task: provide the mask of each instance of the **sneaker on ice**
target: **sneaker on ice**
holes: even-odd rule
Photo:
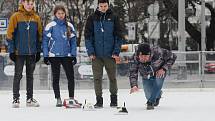
[[[78,100],[74,99],[73,99],[75,102],[77,104],[81,106],[82,106],[82,103],[79,103]]]
[[[27,99],[26,104],[27,107],[39,107],[39,103],[33,98],[29,98],[31,99]]]
[[[147,104],[147,110],[153,110],[154,108],[154,104],[153,103],[148,101]]]
[[[160,101],[160,98],[157,98],[155,104],[154,102],[154,106],[158,106]]]
[[[156,100],[154,104],[154,106],[158,106],[163,92],[161,91],[160,95],[157,99],[156,97]]]
[[[63,103],[62,105],[62,101],[61,98],[57,98],[56,108],[57,107],[62,107]]]
[[[19,100],[20,99],[14,99],[12,103],[12,108],[19,108],[20,103]]]
[[[73,99],[64,99],[63,106],[66,108],[81,108],[81,104],[80,103],[79,104],[77,100]]]

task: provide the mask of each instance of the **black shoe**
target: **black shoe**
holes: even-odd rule
[[[103,108],[103,104],[96,103],[94,106],[94,108]]]
[[[117,103],[112,103],[111,101],[110,106],[111,107],[117,107]]]
[[[148,101],[147,104],[147,110],[153,110],[154,108],[154,104],[153,103]]]
[[[155,107],[159,105],[160,98],[157,98],[155,103],[154,104]]]
[[[12,104],[12,108],[19,108],[20,106],[20,102],[18,98],[14,98]]]
[[[117,105],[117,95],[112,95],[110,96],[111,100],[110,107],[117,107],[118,103]]]
[[[160,94],[159,98],[156,98],[156,103],[155,101],[154,106],[158,106],[159,104],[159,102],[163,92],[161,90],[161,94]]]
[[[97,101],[95,105],[94,104],[94,108],[103,108],[103,98],[101,96],[97,96],[96,99]]]

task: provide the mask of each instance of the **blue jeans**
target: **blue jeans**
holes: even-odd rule
[[[161,97],[161,91],[165,77],[164,78],[160,78],[152,77],[148,79],[143,79],[143,86],[145,94],[146,99],[150,102],[155,103],[156,99]]]

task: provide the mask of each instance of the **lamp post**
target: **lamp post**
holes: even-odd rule
[[[179,52],[185,52],[186,37],[185,34],[185,0],[178,0],[178,21],[179,19],[178,24],[178,30],[179,34],[178,39],[179,37],[178,42],[178,48]],[[179,67],[179,70],[177,78],[179,80],[183,80],[187,79],[187,75],[186,70],[187,72],[186,65],[185,63],[181,63],[178,67]],[[180,53],[180,55],[178,55],[178,60],[183,62],[186,61],[186,55],[183,54],[185,53]]]
[[[206,42],[205,44],[206,40],[206,28],[205,13],[205,0],[201,0],[201,4],[202,2],[201,7],[201,53],[202,51],[201,56],[201,62],[203,62],[199,64],[201,64],[201,87],[204,87],[203,82],[205,80],[204,77],[205,79],[204,74],[204,66],[206,61],[206,57],[205,53],[206,54],[204,51],[206,50]]]

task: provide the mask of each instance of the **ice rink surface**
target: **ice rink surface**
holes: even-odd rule
[[[12,100],[12,95],[11,91],[0,91],[0,121],[215,121],[215,89],[187,89],[164,89],[163,92],[164,92],[159,106],[154,109],[156,110],[146,110],[146,100],[142,89],[140,92],[130,95],[128,90],[119,90],[119,96],[118,103],[122,106],[125,101],[128,112],[128,115],[115,115],[117,111],[115,108],[110,108],[109,105],[110,102],[108,89],[103,91],[104,105],[104,109],[97,109],[94,111],[84,111],[81,109],[66,109],[63,107],[59,108],[55,107],[56,100],[54,99],[54,95],[52,90],[45,91],[35,90],[34,95],[35,99],[37,99],[41,106],[37,108],[27,107],[25,105],[25,91],[21,91],[21,107],[16,109],[11,108]],[[79,102],[83,103],[86,98],[88,102],[95,103],[95,98],[93,90],[78,90],[74,93]],[[68,94],[66,90],[60,92],[61,93],[62,98],[67,98]]]

